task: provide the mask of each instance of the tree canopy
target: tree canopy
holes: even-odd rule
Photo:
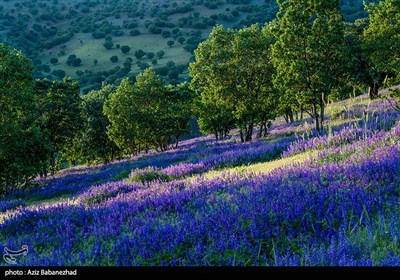
[[[237,31],[218,26],[213,29],[208,40],[200,44],[195,53],[195,61],[190,66],[191,84],[192,88],[200,93],[202,106],[200,124],[205,131],[214,130],[214,135],[223,134],[231,128],[233,123],[240,129],[242,142],[252,140],[253,128],[256,123],[265,123],[268,119],[273,117],[274,113],[272,102],[275,92],[272,82],[273,68],[271,60],[271,51],[270,47],[273,41],[272,35],[262,32],[258,25],[253,25]]]
[[[47,161],[48,146],[46,144],[45,137],[34,123],[35,119],[33,103],[34,97],[32,71],[32,64],[22,53],[12,49],[3,44],[0,44],[0,194],[8,191],[12,188],[28,182],[43,171],[43,167]]]
[[[400,0],[387,0],[379,2],[378,4],[373,3],[365,6],[369,14],[369,25],[364,31],[364,39],[366,47],[370,50],[370,56],[373,63],[380,71],[388,73],[393,72],[400,73]]]
[[[318,1],[300,0],[287,0],[279,2],[279,11],[277,15],[277,27],[274,31],[276,38],[272,53],[276,74],[274,83],[283,87],[286,93],[293,96],[302,109],[308,109],[312,111],[311,115],[315,121],[317,130],[322,129],[325,104],[327,103],[329,94],[338,84],[342,73],[344,36],[344,21],[339,9],[339,1],[325,0]]]
[[[36,122],[43,132],[48,135],[51,146],[51,167],[53,173],[57,170],[56,163],[59,153],[68,148],[73,142],[75,135],[81,128],[82,120],[81,122],[80,107],[81,100],[79,84],[76,82],[66,78],[62,81],[37,80],[35,85],[36,99],[36,108],[38,115]]]

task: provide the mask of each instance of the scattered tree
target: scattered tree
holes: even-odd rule
[[[142,59],[145,54],[146,54],[143,50],[139,49],[140,50],[136,50],[134,54],[134,55],[138,60]]]
[[[118,61],[118,56],[112,56],[111,58],[110,56],[110,61],[113,63],[117,63]]]
[[[51,58],[50,61],[50,63],[54,65],[58,63],[59,62],[57,58]]]
[[[153,59],[155,56],[156,55],[152,52],[148,52],[146,55],[147,58],[149,59]]]
[[[178,40],[178,41],[181,45],[187,40],[183,37],[179,37]]]
[[[123,54],[126,54],[130,52],[130,47],[125,45],[123,46],[121,46],[121,50]]]
[[[112,49],[114,45],[112,41],[108,40],[107,39],[103,45],[103,46],[108,50]]]
[[[172,48],[173,44],[174,46],[175,41],[173,40],[169,40],[167,43],[168,46]]]
[[[157,57],[160,59],[164,57],[165,53],[163,50],[161,50],[157,52]]]

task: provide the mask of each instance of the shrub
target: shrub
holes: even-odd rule
[[[51,58],[50,61],[50,63],[54,65],[58,63],[59,62],[57,58]]]
[[[157,52],[157,57],[161,59],[163,56],[164,58],[165,52],[161,50]]]
[[[140,182],[144,184],[153,181],[158,180],[165,181],[169,181],[170,177],[166,175],[161,173],[158,169],[152,166],[149,167],[141,169],[135,169],[130,173],[128,181],[133,182]]]
[[[130,52],[130,47],[125,45],[123,46],[121,46],[121,50],[123,54],[126,54]]]
[[[138,29],[134,29],[132,30],[128,33],[132,36],[137,36],[141,34],[141,33]]]
[[[110,56],[110,60],[113,64],[114,63],[118,62],[118,56],[112,56],[111,58]]]

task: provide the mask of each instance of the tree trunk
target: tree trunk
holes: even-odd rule
[[[323,128],[324,116],[325,103],[324,96],[326,95],[321,95],[320,98],[320,128],[321,130],[325,129]]]
[[[176,141],[175,145],[175,149],[177,149],[179,144],[179,139],[180,135],[175,135]]]
[[[240,129],[240,134],[241,142],[244,143],[245,141],[242,129]]]
[[[320,113],[321,111],[320,120],[320,129],[323,130],[324,128],[323,121],[324,123],[324,106],[322,103],[321,106]]]
[[[289,123],[289,120],[287,115],[285,112],[284,116],[285,122],[288,123]]]
[[[320,126],[318,112],[316,103],[313,104],[313,109],[314,121],[316,126],[316,130],[319,131],[320,131]]]
[[[224,130],[224,137],[227,137],[229,133],[229,131],[226,127]]]
[[[378,95],[379,90],[378,85],[375,83],[371,83],[369,86],[369,96],[371,100],[373,100],[377,98],[378,98],[379,94]]]
[[[255,125],[251,124],[246,128],[245,141],[247,142],[252,140],[253,126]]]
[[[264,121],[261,121],[260,125],[259,126],[259,130],[257,134],[257,138],[261,138],[263,133],[264,127]]]
[[[264,125],[265,130],[264,133],[264,137],[268,137],[267,136],[269,132],[269,128],[272,126],[272,122],[267,120],[265,124]]]
[[[55,174],[56,170],[55,156],[55,152],[53,149],[51,152],[51,158],[50,162],[51,166],[51,171],[53,175]]]
[[[294,121],[294,117],[293,112],[291,108],[290,107],[288,111],[289,115],[289,119],[292,124]]]
[[[216,139],[217,141],[218,139],[218,131],[216,130],[214,130],[214,135]]]

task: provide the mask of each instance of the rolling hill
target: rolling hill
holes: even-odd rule
[[[238,28],[258,22],[262,24],[273,19],[277,11],[277,4],[275,0],[220,0],[216,1],[206,0],[167,0],[163,1],[157,0],[148,1],[142,0],[24,0],[4,0],[0,5],[0,40],[24,52],[33,62],[35,67],[34,76],[38,78],[61,79],[66,75],[78,79],[84,92],[94,88],[98,89],[102,82],[118,84],[122,78],[128,76],[133,78],[146,67],[151,66],[168,81],[175,83],[187,79],[187,65],[193,57],[193,51],[201,41],[205,39],[216,24],[222,24],[227,27]],[[346,20],[351,21],[365,16],[361,0],[341,0],[341,7]]]
[[[326,134],[318,135],[311,129],[307,120],[291,124],[275,122],[267,139],[245,144],[238,143],[237,135],[223,141],[216,141],[207,136],[185,141],[178,149],[162,153],[154,153],[136,158],[92,167],[78,167],[62,171],[54,177],[38,179],[33,189],[15,191],[0,200],[0,249],[28,246],[29,253],[18,258],[18,265],[62,266],[67,265],[110,266],[129,265],[196,265],[261,265],[313,265],[333,266],[348,265],[400,265],[399,238],[400,134],[399,114],[386,100],[369,101],[366,95],[330,105],[327,114],[329,128]]]

